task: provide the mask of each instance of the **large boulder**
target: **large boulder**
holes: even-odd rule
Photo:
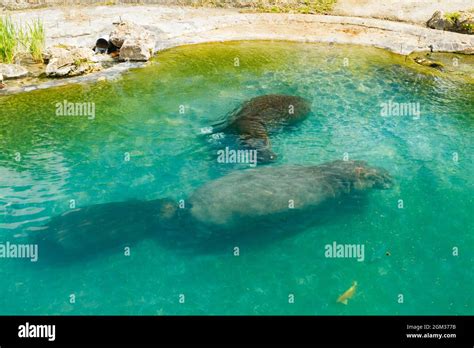
[[[50,77],[59,77],[76,76],[99,69],[99,66],[93,62],[93,57],[94,53],[91,49],[83,47],[63,46],[57,46],[48,49],[43,56],[48,63],[46,70],[46,75]]]
[[[436,11],[432,16],[426,23],[427,27],[434,29],[441,30],[448,30],[452,29],[453,25],[444,17],[444,12],[440,11]]]
[[[430,19],[426,23],[428,27],[433,29],[450,31],[468,34],[474,34],[474,13],[470,11],[462,11],[449,13],[445,13],[442,11],[436,11]]]
[[[5,79],[12,79],[24,77],[28,74],[28,70],[25,68],[19,65],[15,64],[0,64],[0,75],[3,75],[4,80]]]
[[[144,30],[142,27],[132,22],[126,21],[122,21],[117,23],[114,23],[115,27],[113,31],[109,34],[109,41],[114,45],[119,48],[121,48],[125,40],[130,37],[134,37],[139,36],[141,31]]]
[[[151,57],[154,51],[155,45],[155,39],[144,35],[143,37],[135,38],[128,38],[123,44],[120,50],[120,60],[143,61],[148,61]]]
[[[154,51],[156,43],[156,38],[153,32],[147,30],[141,26],[131,22],[123,21],[115,24],[114,30],[109,35],[111,43],[120,49],[120,60],[145,61],[149,60]]]

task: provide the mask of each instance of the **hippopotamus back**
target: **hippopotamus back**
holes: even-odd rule
[[[247,101],[238,109],[234,111],[226,122],[226,126],[221,130],[226,133],[232,133],[238,135],[243,145],[248,148],[257,150],[260,163],[270,162],[276,159],[276,154],[271,150],[271,146],[268,133],[276,128],[293,124],[304,119],[310,114],[311,110],[310,101],[298,96],[272,94],[255,97]]]
[[[267,130],[273,126],[281,124],[291,124],[301,120],[308,115],[311,110],[309,101],[299,96],[283,95],[274,94],[256,97],[244,103],[244,104],[238,112],[235,121],[229,126],[238,128],[243,126],[244,121],[248,121],[257,120],[266,126]]]
[[[262,167],[232,173],[221,178],[210,182],[201,187],[192,194],[189,200],[191,204],[191,216],[199,222],[208,225],[225,226],[245,222],[245,220],[263,218],[281,214],[285,214],[318,206],[327,201],[355,191],[360,191],[374,187],[382,187],[381,180],[388,184],[390,180],[388,174],[381,169],[372,168],[360,161],[336,161],[318,166],[296,166]]]

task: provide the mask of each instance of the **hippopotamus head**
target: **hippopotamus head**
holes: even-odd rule
[[[328,171],[332,175],[340,180],[350,183],[352,187],[358,190],[363,190],[372,188],[379,189],[388,189],[392,187],[393,181],[387,170],[381,168],[369,166],[366,161],[358,161],[348,160],[350,161],[337,160],[320,166],[322,167],[326,167]]]
[[[267,137],[263,137],[261,138],[253,138],[249,139],[249,138],[245,139],[245,142],[247,149],[257,152],[256,153],[257,164],[263,164],[273,162],[277,159],[277,155],[272,151],[270,143]]]
[[[261,149],[258,149],[257,152],[257,162],[260,164],[268,163],[270,162],[274,162],[277,158],[277,156],[271,149],[265,148]]]
[[[393,185],[393,181],[391,176],[388,171],[383,168],[377,167],[372,167],[368,165],[365,161],[353,161],[352,165],[354,169],[352,169],[354,177],[354,187],[357,189],[365,189],[369,188],[382,189],[390,189]]]

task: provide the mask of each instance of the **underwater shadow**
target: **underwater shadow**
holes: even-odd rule
[[[137,200],[99,204],[71,210],[52,218],[50,222],[30,237],[33,243],[37,244],[40,252],[41,262],[50,265],[67,265],[74,262],[91,260],[99,256],[112,255],[120,251],[124,253],[126,247],[131,247],[142,240],[153,237],[153,232],[159,228],[161,222],[166,222],[170,200],[141,201]]]
[[[126,247],[131,247],[146,239],[152,239],[161,247],[188,256],[226,254],[236,246],[250,250],[258,250],[306,231],[310,228],[346,222],[364,211],[368,195],[364,193],[356,196],[352,195],[328,202],[312,209],[299,210],[295,209],[283,214],[273,215],[258,219],[242,219],[242,223],[237,226],[227,227],[209,226],[197,223],[190,215],[188,209],[179,209],[172,200],[164,199],[149,201],[129,201],[100,204],[77,209],[53,218],[42,230],[30,238],[39,245],[41,264],[48,266],[67,266],[73,263],[84,262],[124,252]]]

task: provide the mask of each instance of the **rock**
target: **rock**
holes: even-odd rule
[[[115,29],[109,35],[111,43],[120,49],[120,60],[145,61],[149,60],[155,49],[156,39],[154,34],[150,31],[138,25],[131,22],[123,21],[115,25]]]
[[[474,13],[469,11],[462,11],[449,13],[445,13],[442,11],[436,11],[430,19],[426,22],[427,27],[439,30],[453,31],[454,32],[469,34],[474,34]]]
[[[65,53],[75,47],[64,45],[58,45],[56,46],[50,47],[45,50],[42,54],[43,60],[47,65],[52,58],[56,58],[64,55],[68,53]]]
[[[148,61],[151,57],[153,53],[155,45],[155,41],[148,38],[130,38],[125,41],[120,50],[120,56],[119,56],[121,60],[144,61]]]
[[[3,82],[3,76],[4,75],[0,74],[0,83]]]
[[[115,61],[114,58],[109,55],[98,53],[97,53],[92,56],[91,61],[96,63],[100,63],[104,62],[107,63],[111,63]]]
[[[145,29],[140,26],[131,22],[126,21],[122,21],[118,23],[114,23],[115,27],[113,31],[109,34],[109,41],[114,45],[119,48],[121,48],[125,40],[130,37],[134,37],[139,36],[141,31]]]
[[[24,77],[28,74],[28,70],[25,68],[19,65],[15,64],[0,64],[0,74],[4,76],[2,77],[5,79],[14,79]]]
[[[93,61],[93,52],[91,49],[83,47],[61,46],[57,46],[47,50],[44,55],[48,62],[46,69],[46,75],[49,77],[57,77],[76,76],[99,69],[99,65]]]
[[[474,55],[474,47],[469,47],[467,48],[466,48],[462,50],[457,51],[454,53],[457,53],[469,55]]]
[[[434,29],[441,30],[450,30],[451,27],[452,29],[452,24],[450,27],[450,22],[445,19],[444,16],[444,12],[440,11],[436,11],[432,16],[426,23],[427,27]]]

